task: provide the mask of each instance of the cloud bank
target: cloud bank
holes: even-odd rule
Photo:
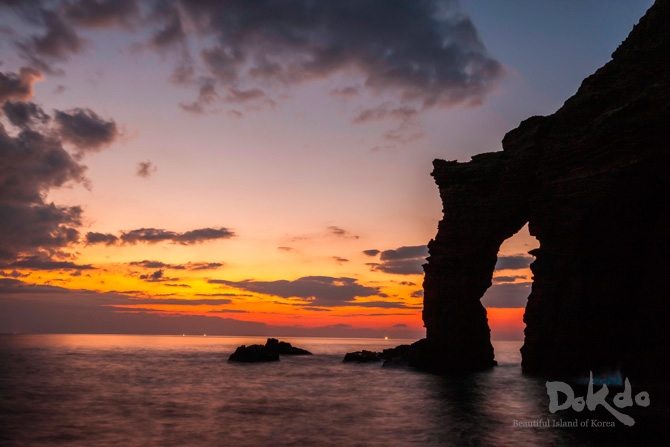
[[[212,284],[221,284],[246,291],[278,296],[284,298],[301,298],[307,302],[300,305],[307,304],[317,306],[333,306],[350,305],[358,297],[367,297],[379,295],[380,291],[378,287],[370,287],[359,284],[356,279],[347,277],[307,276],[295,280],[259,281],[249,280],[239,281],[217,280],[219,279],[208,280]]]
[[[63,206],[47,202],[45,198],[50,190],[72,184],[89,185],[85,175],[86,167],[79,162],[84,153],[97,151],[113,142],[118,136],[115,123],[102,118],[89,109],[77,109],[67,112],[56,110],[53,118],[45,113],[40,106],[31,101],[34,83],[42,78],[39,71],[23,67],[18,74],[0,72],[0,105],[9,128],[14,128],[12,132],[0,122],[0,229],[0,262],[28,268],[45,268],[49,262],[65,262],[69,255],[63,250],[80,240],[79,228],[82,224],[82,209],[78,206]],[[75,145],[76,149],[74,156],[63,147],[67,144]]]
[[[176,55],[177,62],[172,81],[199,88],[198,99],[190,104],[181,104],[185,110],[200,113],[213,101],[244,102],[268,99],[266,86],[289,86],[335,77],[343,73],[358,77],[357,85],[331,89],[331,95],[343,98],[355,97],[364,89],[375,95],[382,93],[401,103],[413,103],[420,108],[461,104],[474,105],[481,103],[503,72],[503,66],[488,54],[471,19],[460,10],[458,0],[348,0],[326,1],[296,0],[236,0],[221,2],[202,0],[167,0],[140,5],[136,0],[64,1],[33,0],[29,2],[3,2],[0,6],[39,30],[18,37],[14,43],[31,67],[48,73],[58,71],[52,65],[89,49],[89,42],[80,35],[82,30],[111,29],[149,36],[142,48]],[[362,114],[377,120],[383,115],[415,113],[409,108],[385,108]]]

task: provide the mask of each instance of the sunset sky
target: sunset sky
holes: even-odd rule
[[[653,1],[649,0],[556,1],[266,0],[252,1],[0,0],[0,332],[59,332],[357,336],[422,337],[422,266],[442,212],[438,192],[430,175],[433,158],[466,161],[474,154],[500,150],[503,135],[529,116],[552,114],[579,86],[582,79],[604,64]],[[525,229],[502,246],[493,284],[483,299],[495,338],[522,338],[522,316],[531,281],[528,251],[538,245]]]

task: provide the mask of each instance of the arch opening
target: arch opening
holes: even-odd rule
[[[519,231],[502,243],[498,251],[496,264],[491,279],[491,285],[480,299],[487,312],[487,316],[492,342],[501,341],[523,341],[525,325],[523,321],[527,300],[530,294],[533,277],[529,266],[536,259],[527,252],[539,248],[539,241],[530,234],[527,222]]]

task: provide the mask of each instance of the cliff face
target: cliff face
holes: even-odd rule
[[[528,223],[530,231],[540,242],[540,248],[532,252],[536,259],[531,266],[534,279],[524,318],[526,324],[522,365],[524,372],[552,376],[588,376],[588,372],[621,371],[625,376],[649,379],[670,374],[670,364],[665,358],[670,350],[670,298],[667,294],[669,235],[668,213],[670,120],[670,0],[657,0],[605,66],[583,81],[577,93],[551,116],[529,118],[503,138],[503,151],[475,156],[468,164],[435,160],[433,175],[440,191],[444,214],[436,238],[429,243],[430,256],[425,268],[423,317],[429,343],[441,357],[432,370],[478,370],[494,364],[486,313],[479,300],[491,283],[497,252],[502,242]]]

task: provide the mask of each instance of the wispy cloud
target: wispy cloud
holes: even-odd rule
[[[336,226],[330,226],[327,228],[329,233],[335,236],[345,238],[355,239],[359,239],[359,236],[352,233],[340,227]]]
[[[157,170],[157,168],[151,161],[147,160],[148,161],[143,161],[138,163],[136,170],[136,175],[142,178],[148,178],[154,174]]]

